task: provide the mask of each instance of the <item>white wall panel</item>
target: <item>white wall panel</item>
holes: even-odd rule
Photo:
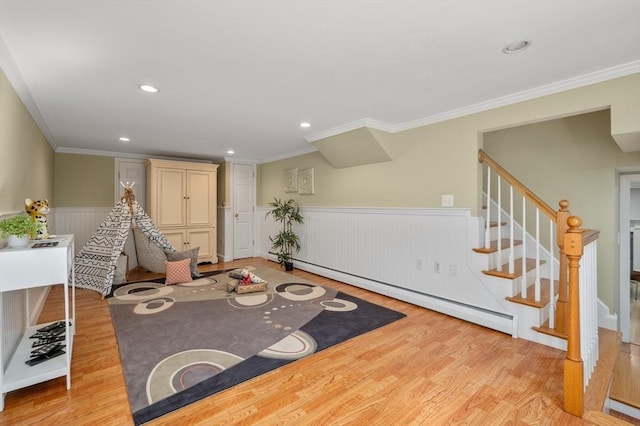
[[[467,259],[472,248],[480,245],[477,239],[470,241],[470,236],[478,236],[478,218],[471,218],[469,209],[324,208],[306,207],[302,209],[304,224],[294,227],[300,236],[302,249],[295,257],[297,268],[306,269],[305,264],[376,282],[385,287],[396,287],[424,295],[428,295],[479,307],[508,315],[505,300],[495,296],[480,280],[476,273],[468,266]],[[265,220],[266,207],[260,207],[255,214],[258,226],[259,256],[267,257],[270,247],[269,235],[273,235],[280,229],[269,217]],[[436,261],[440,267],[440,272],[433,271]]]
[[[76,254],[80,251],[86,242],[97,229],[107,216],[112,209],[111,207],[97,207],[95,208],[87,207],[81,208],[54,208],[48,216],[49,228],[50,234],[74,234],[75,240],[75,250]]]

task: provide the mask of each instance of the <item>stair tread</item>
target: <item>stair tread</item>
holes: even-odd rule
[[[612,384],[612,376],[614,372],[616,360],[621,348],[621,333],[613,330],[598,328],[598,335],[599,357],[585,393],[584,400],[584,407],[585,411],[602,411],[605,402],[609,393],[610,384]],[[631,375],[626,379],[632,379]]]
[[[541,333],[547,334],[555,337],[567,340],[567,336],[566,333],[562,333],[550,328],[549,325],[549,321],[547,320],[539,327],[535,326],[531,328]]]
[[[502,271],[500,271],[496,268],[489,270],[482,270],[483,274],[499,277],[510,279],[514,279],[520,277],[522,274],[522,259],[520,258],[515,260],[514,265],[514,272],[509,274],[509,264],[507,263],[502,265]],[[536,259],[528,258],[526,260],[526,272],[530,271],[536,267]],[[541,260],[539,264],[543,264],[546,262]]]
[[[494,240],[490,242],[490,248],[473,248],[473,251],[479,253],[483,253],[487,254],[496,252],[498,249],[498,240]],[[509,238],[504,238],[500,240],[502,241],[501,245],[502,249],[510,248],[511,242]],[[522,240],[514,240],[514,247],[522,244]]]
[[[522,292],[513,297],[507,297],[506,299],[515,303],[518,303],[538,308],[541,308],[549,304],[551,299],[549,286],[550,280],[543,277],[540,281],[541,283],[540,290],[540,301],[535,301],[535,285],[528,285],[525,297],[522,297]],[[554,297],[558,292],[558,281],[554,281]]]
[[[489,224],[490,227],[494,227],[503,226],[507,224],[507,222],[500,222],[498,225],[498,222],[494,221],[490,221]]]

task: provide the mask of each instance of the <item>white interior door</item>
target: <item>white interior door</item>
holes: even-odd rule
[[[116,198],[116,202],[118,202],[124,191],[120,183],[135,182],[135,184],[132,189],[137,200],[140,206],[146,211],[146,164],[145,160],[125,159],[116,159],[116,180],[115,184]]]
[[[246,258],[254,256],[254,221],[255,199],[255,186],[254,182],[255,176],[254,172],[255,166],[251,164],[232,164],[233,190],[234,244],[234,259]]]

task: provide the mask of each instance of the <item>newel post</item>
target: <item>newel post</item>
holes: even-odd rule
[[[556,307],[555,327],[556,331],[565,335],[567,334],[567,329],[568,303],[569,299],[568,295],[567,270],[567,257],[564,251],[564,237],[568,228],[567,221],[570,215],[568,200],[562,200],[558,203],[560,208],[556,214],[556,227],[557,243],[559,250],[559,284],[558,301]]]
[[[582,221],[578,216],[571,216],[566,220],[569,227],[564,237],[564,251],[568,259],[569,279],[569,300],[567,352],[564,362],[564,410],[573,415],[581,417],[583,413],[584,403],[584,389],[583,362],[581,358],[580,325],[579,298],[579,265],[583,252],[583,240],[581,227]]]

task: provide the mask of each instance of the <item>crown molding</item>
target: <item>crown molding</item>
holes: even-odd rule
[[[365,118],[341,125],[306,137],[305,140],[310,143],[364,127],[368,127],[390,133],[395,133],[437,123],[518,103],[606,81],[640,72],[640,59],[628,63],[608,68],[591,73],[508,95],[459,108],[412,121],[396,124],[387,123],[369,118]]]
[[[616,66],[595,72],[538,87],[456,109],[421,119],[403,123],[396,126],[396,131],[404,131],[461,117],[498,108],[582,87],[610,80],[640,72],[640,60],[639,60]]]
[[[8,80],[28,111],[42,133],[54,151],[58,148],[54,138],[45,120],[40,112],[39,108],[26,84],[21,71],[19,67],[14,60],[9,48],[6,44],[0,32],[0,67]]]
[[[154,159],[158,159],[178,161],[185,161],[203,163],[212,163],[212,160],[195,159],[180,157],[176,157],[152,155],[117,152],[86,149],[61,147],[55,150],[56,153],[74,154],[82,155],[101,156],[119,158],[143,159],[144,160],[153,158]]]

